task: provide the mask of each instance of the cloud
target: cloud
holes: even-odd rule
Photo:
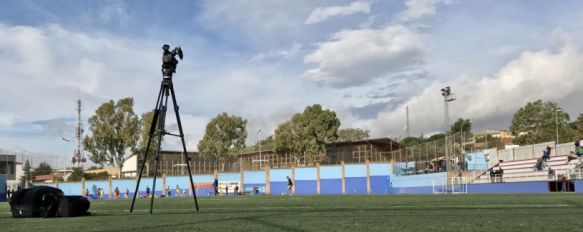
[[[341,6],[319,7],[313,10],[309,16],[304,23],[308,25],[313,24],[320,23],[328,20],[329,18],[337,16],[347,16],[359,13],[370,13],[370,7],[371,3],[364,1],[355,1],[350,4],[345,6]]]
[[[303,45],[304,44],[298,43],[294,43],[290,48],[283,50],[265,53],[262,53],[254,55],[251,59],[251,61],[261,61],[273,59],[289,59],[295,57],[302,51]]]
[[[264,47],[268,44],[277,44],[281,42],[288,43],[287,39],[297,37],[304,29],[303,19],[318,3],[316,1],[306,0],[297,0],[293,1],[285,0],[273,0],[269,1],[255,0],[237,0],[227,1],[205,0],[200,5],[201,9],[200,14],[195,17],[194,21],[198,23],[203,27],[222,36],[224,40],[237,41],[234,43],[256,43],[260,46]]]
[[[370,29],[366,28],[354,30],[346,30],[333,34],[329,40],[316,45],[316,50],[304,57],[304,62],[308,64],[318,64],[317,68],[307,70],[303,75],[308,79],[335,88],[344,88],[363,84],[377,78],[408,71],[419,69],[425,59],[426,49],[417,33],[402,25],[394,25],[379,29]]]
[[[470,118],[478,126],[482,125],[507,127],[510,123],[513,114],[528,102],[540,99],[557,102],[567,109],[574,109],[580,111],[580,103],[573,96],[583,91],[583,76],[579,67],[583,67],[583,54],[574,46],[567,44],[558,51],[552,51],[547,49],[536,51],[526,51],[499,69],[494,75],[481,78],[475,78],[461,77],[449,83],[434,82],[417,95],[404,102],[395,110],[381,113],[373,120],[354,122],[366,128],[374,128],[373,133],[377,136],[398,135],[405,121],[404,108],[408,105],[410,110],[411,124],[416,133],[427,132],[443,131],[443,99],[440,94],[440,88],[450,84],[458,99],[450,104],[450,118],[454,119],[459,117]]]
[[[402,22],[411,22],[421,20],[436,14],[436,9],[437,5],[442,4],[450,4],[453,0],[405,0],[406,9],[396,14],[397,19]]]

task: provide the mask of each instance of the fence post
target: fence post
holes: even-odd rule
[[[370,161],[368,160],[366,160],[366,180],[367,194],[370,194],[371,192],[371,187],[370,170]]]
[[[345,165],[344,161],[341,161],[341,166],[342,174],[341,178],[342,190],[342,194],[345,194],[346,192],[346,187],[345,170]]]
[[[83,176],[81,179],[81,186],[80,184],[81,191],[81,195],[85,196],[85,179]]]
[[[166,173],[163,173],[162,176],[162,192],[161,194],[165,196],[167,196],[167,189],[168,191],[166,184]]]
[[[316,163],[316,168],[317,174],[316,179],[317,183],[316,181],[317,187],[316,185],[317,189],[316,189],[317,191],[317,195],[321,194],[320,193],[320,164],[318,163]]]
[[[270,166],[265,166],[265,193],[266,195],[270,195],[271,194],[270,187]]]
[[[292,194],[295,194],[296,185],[295,176],[295,165],[292,165],[291,169],[292,171],[292,177],[291,177],[293,185],[292,188]]]
[[[109,189],[109,199],[113,199],[112,196],[113,198],[112,183],[112,179],[110,175],[108,179]],[[155,189],[154,191],[153,189],[154,193],[152,194],[155,194]]]
[[[244,177],[243,160],[241,156],[240,161],[240,178],[239,182],[240,188],[239,188],[242,193],[244,193]]]

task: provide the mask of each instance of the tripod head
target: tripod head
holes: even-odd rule
[[[174,72],[175,73],[176,72],[176,68],[178,63],[178,59],[177,61],[176,56],[177,54],[181,61],[183,58],[183,53],[180,47],[175,47],[171,52],[170,50],[170,46],[166,44],[164,44],[162,48],[163,49],[162,60],[162,70],[163,78],[166,79],[171,79]]]

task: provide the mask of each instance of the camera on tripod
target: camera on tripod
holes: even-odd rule
[[[183,58],[183,53],[180,47],[176,47],[172,50],[170,50],[170,46],[166,44],[164,44],[162,48],[163,49],[162,62],[162,70],[163,78],[166,79],[171,79],[174,72],[175,73],[176,72],[176,68],[178,63],[178,59],[177,61],[176,56],[177,54],[181,61]]]

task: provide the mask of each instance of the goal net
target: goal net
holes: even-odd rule
[[[465,177],[452,177],[448,178],[434,178],[433,181],[433,194],[454,194],[467,193],[467,178]]]

